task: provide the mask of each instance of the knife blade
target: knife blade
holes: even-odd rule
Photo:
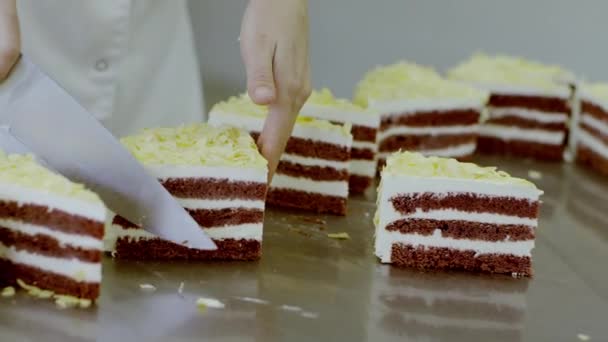
[[[105,127],[55,82],[23,55],[6,81],[0,84],[0,125],[6,126],[15,140],[9,144],[10,138],[2,138],[8,149],[19,149],[19,145],[30,151],[45,164],[74,181],[83,183],[100,196],[110,210],[139,225],[147,231],[169,241],[192,248],[213,250],[217,247],[186,211],[155,178],[148,174],[144,168]]]

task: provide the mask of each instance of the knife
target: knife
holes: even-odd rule
[[[0,84],[0,125],[6,127],[0,135],[0,147],[5,148],[7,153],[22,153],[28,149],[44,164],[74,181],[82,183],[99,195],[109,209],[159,237],[187,247],[214,251],[217,247],[186,211],[155,178],[149,175],[144,168],[122,145],[113,135],[62,88],[26,57],[22,56],[7,80]]]

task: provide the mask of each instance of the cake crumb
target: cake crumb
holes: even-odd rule
[[[93,301],[90,299],[80,298],[68,295],[63,295],[57,294],[52,291],[48,290],[43,290],[35,286],[27,284],[20,279],[16,279],[19,286],[27,291],[29,295],[37,298],[46,299],[50,298],[54,299],[55,303],[58,307],[62,309],[75,307],[84,308],[88,308],[92,305]]]
[[[266,305],[270,303],[266,300],[257,298],[247,297],[236,297],[234,298],[245,302]]]
[[[327,235],[329,238],[341,240],[345,240],[350,239],[350,237],[348,233],[344,232],[339,232],[341,233],[328,233]]]
[[[139,286],[142,291],[147,292],[152,292],[156,291],[156,287],[154,285],[150,284],[140,284]]]
[[[178,294],[182,294],[183,292],[184,286],[184,282],[181,282],[178,288]]]
[[[578,339],[582,341],[588,341],[590,340],[590,336],[585,334],[580,333],[578,334],[577,335]]]
[[[47,299],[53,297],[54,293],[53,291],[47,290],[43,290],[35,286],[27,284],[20,279],[16,279],[19,286],[27,291],[30,296],[42,299]]]
[[[301,317],[312,319],[315,319],[319,317],[318,313],[308,312],[305,311],[301,313]]]
[[[287,305],[282,305],[281,308],[282,310],[294,312],[301,312],[302,310],[303,309],[297,306]]]
[[[525,275],[522,273],[512,272],[511,277],[517,279],[524,278]]]
[[[539,171],[533,170],[529,170],[528,173],[529,178],[530,178],[534,180],[538,180],[542,179],[543,176],[541,172]]]
[[[220,301],[216,299],[211,298],[199,297],[196,302],[197,307],[199,311],[203,312],[208,308],[218,309],[222,309],[225,308],[225,304]]]
[[[11,286],[3,288],[2,293],[1,291],[1,296],[7,298],[9,297],[13,297],[16,293],[15,288]]]
[[[62,309],[76,307],[84,308],[88,308],[92,305],[92,300],[88,299],[84,299],[66,295],[54,295],[55,303],[58,307]]]

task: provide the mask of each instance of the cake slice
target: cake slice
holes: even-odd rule
[[[351,124],[339,125],[333,124],[328,121],[301,116],[296,121],[294,128],[271,184],[267,197],[267,204],[277,207],[301,209],[319,213],[345,215],[347,208],[350,152],[352,144]],[[254,104],[246,95],[238,97],[232,97],[226,101],[216,104],[212,109],[209,116],[209,123],[216,125],[226,124],[246,129],[256,140],[262,129],[267,113],[267,108]]]
[[[352,130],[353,140],[350,159],[349,192],[352,194],[361,194],[371,187],[376,175],[376,156],[377,150],[376,137],[379,126],[379,116],[377,112],[363,108],[343,99],[339,99],[334,97],[330,90],[325,88],[319,91],[313,91],[311,95],[301,110],[301,115],[313,117],[330,121],[334,123],[343,124],[348,123],[352,124]]]
[[[0,152],[0,286],[18,285],[28,290],[31,294],[46,297],[53,297],[59,302],[70,301],[86,305],[97,299],[100,293],[104,227],[106,219],[106,207],[96,194],[39,165],[31,155],[7,155]]]
[[[192,124],[174,128],[161,128],[145,130],[140,134],[123,138],[122,143],[145,167],[183,206],[200,226],[202,231],[213,240],[218,248],[214,252],[187,248],[162,239],[129,222],[120,216],[116,216],[106,239],[106,249],[118,258],[136,259],[238,260],[256,260],[261,254],[267,175],[266,161],[259,153],[253,140],[247,133],[236,128],[210,126],[206,124]]]
[[[392,153],[401,150],[416,152],[429,156],[439,156],[463,159],[470,158],[476,148],[477,134],[480,116],[488,97],[487,92],[459,83],[446,80],[430,68],[407,62],[402,62],[391,65],[378,67],[368,72],[358,85],[355,94],[355,103],[380,113],[381,119],[377,140],[379,147],[379,166],[383,165],[386,157]]]
[[[580,91],[580,117],[577,131],[573,133],[576,143],[576,159],[579,164],[590,168],[600,173],[608,176],[608,84],[604,83],[599,83],[595,84],[583,84]]]
[[[390,156],[382,173],[377,203],[375,252],[382,262],[425,270],[434,269],[448,269],[495,273],[515,274],[521,276],[532,276],[531,258],[538,218],[541,192],[531,182],[516,178],[494,168],[483,168],[471,163],[461,163],[453,159],[426,157],[416,153],[400,152]]]
[[[574,90],[574,76],[567,71],[558,67],[508,56],[490,56],[476,53],[472,58],[449,71],[449,78],[471,84],[491,92],[491,96],[488,105],[488,118],[479,129],[478,152],[489,154],[513,155],[551,161],[562,161],[567,143],[568,123],[572,114],[571,100]]]

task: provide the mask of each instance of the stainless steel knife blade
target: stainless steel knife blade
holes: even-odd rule
[[[84,183],[102,198],[110,210],[141,226],[146,230],[164,239],[193,248],[209,250],[217,249],[215,245],[191,217],[157,180],[148,174],[144,168],[122,145],[112,134],[62,88],[23,55],[6,82],[0,83],[0,125],[7,126],[10,134],[16,138],[11,144],[8,138],[0,140],[18,149],[18,143],[32,152],[48,166],[74,181]]]

